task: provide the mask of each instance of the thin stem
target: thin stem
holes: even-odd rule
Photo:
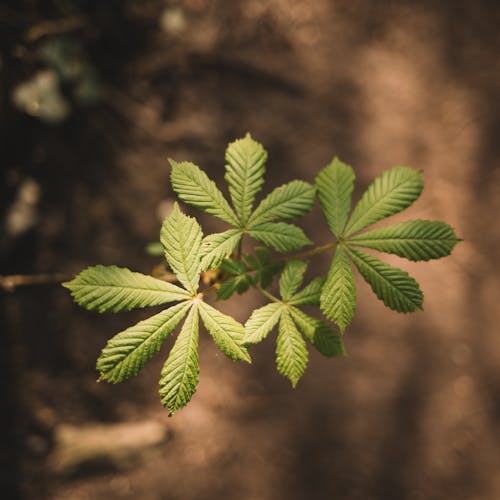
[[[308,251],[302,252],[298,254],[283,257],[276,259],[276,262],[287,262],[298,259],[299,260],[306,259],[310,257],[327,251],[336,248],[338,242],[333,242],[328,244],[320,246]]]
[[[71,279],[71,277],[62,273],[56,273],[52,274],[23,275],[16,275],[0,276],[0,289],[11,291],[20,286],[24,286],[57,283]]]
[[[241,260],[243,244],[243,233],[238,243],[237,249],[237,253],[236,258],[237,262],[240,262]]]
[[[272,301],[280,303],[282,301],[280,300],[268,292],[259,285],[255,285],[255,288],[260,292],[266,297]]]

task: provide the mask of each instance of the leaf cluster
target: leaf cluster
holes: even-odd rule
[[[228,145],[226,152],[225,178],[230,196],[229,201],[206,173],[193,163],[170,160],[172,186],[180,200],[222,220],[230,226],[225,231],[204,236],[198,222],[181,211],[177,203],[162,225],[159,246],[179,284],[171,283],[115,266],[96,266],[86,269],[70,282],[64,283],[77,303],[90,310],[118,312],[135,308],[175,303],[170,307],[115,335],[104,348],[96,364],[101,379],[115,383],[136,375],[181,322],[179,333],[161,371],[159,392],[162,403],[173,413],[187,404],[196,390],[199,374],[198,348],[200,320],[219,348],[230,359],[251,362],[248,349],[277,329],[276,368],[296,386],[308,363],[307,342],[327,357],[344,356],[343,334],[353,319],[356,305],[355,267],[384,305],[398,312],[407,313],[422,309],[423,295],[417,282],[406,272],[384,262],[362,248],[393,254],[414,261],[436,259],[449,255],[459,240],[450,226],[442,221],[414,220],[369,230],[370,226],[407,208],[419,197],[423,187],[422,173],[407,167],[395,167],[384,172],[372,182],[351,210],[355,173],[351,167],[335,158],[319,172],[313,185],[301,180],[294,180],[271,191],[254,207],[256,196],[263,187],[268,152],[248,134]],[[251,287],[258,289],[270,302],[253,311],[244,325],[208,304],[205,300],[213,290],[220,301],[245,292]],[[283,255],[313,244],[302,228],[290,222],[310,211],[317,199],[331,235],[331,243],[297,254]],[[332,253],[330,266],[324,276],[315,276],[303,286],[309,259],[327,250]],[[200,291],[200,275],[216,271],[216,282]],[[242,238],[250,238],[258,242],[252,253],[243,253]],[[320,319],[303,309],[306,305],[319,307]],[[277,292],[272,291],[278,274]]]

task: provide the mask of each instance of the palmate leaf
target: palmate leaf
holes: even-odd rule
[[[174,208],[170,215],[164,220],[161,231],[161,241],[165,249],[165,254],[167,261],[179,280],[189,292],[195,294],[198,288],[201,268],[200,254],[202,238],[202,233],[201,228],[195,219],[184,214],[180,210],[176,202]]]
[[[301,290],[293,295],[288,301],[289,304],[294,305],[319,305],[321,292],[325,281],[325,277],[316,277],[307,285]]]
[[[267,153],[264,149],[261,144],[253,140],[249,133],[243,139],[239,139],[229,144],[225,154],[226,164],[226,171],[225,178],[228,184],[233,205],[239,218],[240,223],[243,227],[249,219],[256,193],[261,189],[263,182],[263,178],[265,171],[265,163],[267,159]]]
[[[247,233],[252,237],[270,247],[280,252],[290,252],[301,248],[306,245],[312,244],[311,240],[305,235],[302,229],[295,225],[281,222],[267,222],[253,226]]]
[[[243,339],[245,335],[245,330],[243,326],[231,317],[224,314],[203,302],[199,302],[199,308],[200,316],[206,328],[213,337],[215,342],[221,351],[232,360],[243,360],[251,363],[251,359],[246,348],[243,344]]]
[[[214,182],[208,178],[205,172],[195,165],[189,162],[182,162],[178,163],[173,160],[169,160],[172,168],[171,175],[171,179],[172,187],[181,200],[225,221],[234,226],[238,226],[238,218]]]
[[[308,315],[296,307],[290,307],[289,311],[298,328],[317,350],[326,357],[343,356],[346,354],[341,335],[327,324]]]
[[[308,354],[305,342],[301,334],[298,330],[288,311],[284,310],[281,316],[276,348],[276,358],[277,368],[280,373],[291,381],[294,388],[305,371],[308,359]]]
[[[228,258],[232,253],[240,241],[242,235],[240,229],[231,229],[221,233],[217,233],[206,236],[203,240],[201,250],[202,259],[201,264],[202,270],[217,269],[224,259]]]
[[[359,234],[349,239],[349,243],[397,255],[413,261],[424,261],[441,258],[450,254],[454,247],[460,240],[449,225],[440,221],[416,220],[404,222],[384,228],[377,229]]]
[[[259,205],[251,215],[247,226],[251,227],[260,223],[273,221],[279,219],[290,219],[299,217],[310,211],[314,203],[315,188],[307,182],[295,180],[273,190]]]
[[[249,344],[254,344],[259,342],[265,338],[269,334],[279,321],[283,310],[283,304],[277,302],[273,302],[253,311],[250,317],[245,324],[245,332],[244,343]]]
[[[409,274],[402,270],[391,266],[374,257],[354,248],[347,247],[348,252],[354,263],[363,277],[368,283],[379,299],[383,301],[386,306],[398,312],[407,313],[422,309],[423,295],[418,284]]]
[[[164,304],[189,298],[190,294],[181,288],[173,284],[123,268],[115,266],[99,266],[90,267],[83,271],[71,281],[63,283],[63,286],[69,289],[75,301],[80,305],[88,310],[109,311],[115,312],[137,308]]]
[[[160,387],[159,392],[162,404],[170,410],[170,415],[187,404],[196,390],[196,388],[199,378],[199,364],[198,349],[199,327],[198,307],[197,303],[194,303],[188,315],[172,349],[163,367],[159,383]]]
[[[103,350],[97,362],[97,369],[101,375],[101,379],[114,383],[120,382],[137,374],[138,372],[161,346],[166,337],[172,332],[185,315],[191,304],[190,302],[181,302],[115,335],[107,344]]]
[[[279,283],[280,294],[284,302],[288,302],[292,297],[303,282],[303,277],[308,265],[307,262],[296,260],[294,260],[287,263],[281,275]]]
[[[331,163],[322,169],[316,178],[316,184],[318,192],[318,196],[321,208],[331,232],[338,238],[342,235],[350,209],[355,176],[353,169],[349,166],[341,162],[338,158],[334,158]]]
[[[364,194],[356,206],[345,228],[344,234],[349,236],[382,219],[398,213],[412,204],[419,196],[423,187],[423,181],[420,172],[411,168],[403,167],[394,167],[375,179]]]
[[[331,320],[339,326],[342,332],[351,322],[354,315],[356,296],[354,277],[350,263],[347,257],[341,247],[337,247],[335,254],[322,290],[320,301],[320,308],[327,318]]]

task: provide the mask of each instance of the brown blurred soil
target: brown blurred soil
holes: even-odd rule
[[[464,240],[445,260],[416,264],[389,257],[386,261],[403,267],[418,280],[425,294],[425,311],[401,316],[384,308],[358,276],[357,317],[346,333],[347,358],[327,360],[312,352],[307,372],[295,390],[275,371],[273,339],[254,348],[252,366],[237,365],[224,358],[205,334],[200,345],[201,381],[191,404],[169,420],[157,397],[157,379],[171,341],[136,378],[120,385],[96,384],[95,360],[109,336],[150,315],[150,310],[103,316],[78,309],[61,286],[39,285],[0,293],[3,383],[1,477],[5,499],[279,500],[443,500],[497,500],[500,496],[500,283],[498,272],[500,193],[500,6],[495,2],[446,1],[440,2],[309,0],[186,0],[174,3],[182,11],[186,25],[177,33],[162,32],[159,22],[166,2],[111,2],[109,7],[88,7],[81,35],[107,87],[106,101],[90,109],[75,109],[63,124],[49,126],[12,108],[8,91],[33,69],[33,42],[19,42],[16,34],[32,26],[15,1],[0,7],[2,25],[2,138],[0,274],[74,273],[91,264],[116,264],[147,273],[160,261],[145,254],[144,246],[157,238],[160,221],[175,201],[168,180],[167,157],[195,162],[223,187],[225,144],[248,131],[269,150],[267,190],[298,177],[312,182],[317,171],[336,155],[354,167],[358,177],[357,198],[373,177],[392,165],[407,165],[423,170],[426,187],[418,203],[396,219],[445,219]],[[125,467],[109,461],[61,475],[53,465],[61,429],[146,422],[159,422],[165,432],[162,444]],[[30,228],[17,235],[7,233],[6,219],[23,182],[30,178],[39,188]],[[243,299],[232,299],[220,307],[244,322],[251,308],[264,304],[262,297],[251,293]],[[302,220],[309,236],[320,245],[328,239],[318,208]],[[190,209],[209,232],[224,229],[223,223]],[[327,255],[312,262],[314,272],[324,273],[329,263]],[[50,17],[41,2],[26,2]]]

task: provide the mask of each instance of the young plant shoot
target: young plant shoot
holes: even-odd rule
[[[180,200],[222,220],[230,227],[225,231],[204,236],[198,220],[183,213],[177,203],[162,225],[160,239],[167,264],[176,278],[176,284],[114,266],[93,266],[83,271],[73,280],[64,284],[78,304],[90,310],[117,312],[150,306],[169,304],[166,309],[115,335],[104,348],[97,362],[100,380],[117,383],[136,375],[180,324],[180,330],[161,371],[159,390],[161,401],[172,414],[187,404],[195,392],[199,377],[198,339],[201,322],[219,349],[232,360],[251,362],[249,348],[277,329],[276,362],[278,371],[295,386],[303,375],[308,361],[307,342],[328,358],[344,355],[343,336],[355,313],[356,299],[355,268],[385,305],[396,312],[407,313],[422,309],[423,295],[417,282],[407,272],[386,263],[361,248],[390,253],[414,261],[425,261],[449,255],[459,240],[450,226],[442,221],[413,220],[370,230],[369,226],[404,210],[418,198],[424,186],[420,171],[405,167],[393,167],[376,178],[351,211],[355,176],[354,169],[335,158],[319,172],[313,185],[301,180],[294,180],[273,190],[255,207],[255,198],[263,186],[268,152],[248,134],[228,145],[226,152],[225,179],[229,187],[230,202],[204,171],[192,163],[170,160],[172,187]],[[251,287],[257,289],[270,302],[250,314],[245,326],[204,301],[213,292],[220,301],[246,291]],[[332,242],[316,247],[303,230],[289,221],[299,218],[311,210],[317,196]],[[326,277],[318,276],[304,284],[308,261],[323,252],[331,252],[331,263]],[[257,241],[253,252],[243,253],[241,243],[244,237]],[[319,320],[304,311],[301,306],[317,306],[324,319]],[[200,288],[200,276],[211,273],[216,279],[211,285]],[[275,279],[278,283],[277,293],[272,291]],[[310,249],[296,253],[307,245]]]

